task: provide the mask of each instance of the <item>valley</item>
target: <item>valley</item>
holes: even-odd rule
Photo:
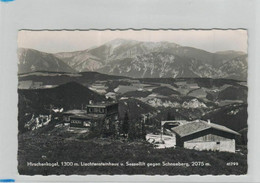
[[[239,175],[247,173],[247,116],[247,98],[248,94],[247,79],[247,53],[230,50],[212,53],[204,50],[164,41],[158,42],[146,42],[122,39],[116,39],[98,46],[92,47],[85,50],[71,52],[47,53],[27,48],[18,48],[18,55],[18,169],[19,173],[25,175],[54,175],[124,174],[169,175],[212,174]],[[179,136],[173,130],[176,124],[162,125],[162,121],[181,122],[177,126],[188,124],[203,125],[202,130],[198,132],[196,128],[185,129],[200,134],[208,131],[207,125],[213,125],[211,133],[213,133],[216,126],[223,133],[221,139],[232,143],[235,151],[222,152],[218,150],[199,151],[177,146]],[[106,167],[75,167],[71,168],[62,166],[53,167],[37,167],[27,166],[29,162],[36,163],[55,163],[60,166],[64,162],[81,163],[85,165],[93,163],[116,163],[123,167],[109,167],[109,172]],[[148,163],[152,165],[159,164],[165,165],[165,161],[169,164],[178,164],[190,165],[181,167],[161,166],[148,167]],[[198,167],[191,167],[192,162],[205,162],[208,166]],[[239,166],[235,168],[228,167],[226,163],[231,161],[238,162]],[[142,167],[129,167],[124,164],[142,164],[146,165]],[[214,138],[214,147],[218,147],[220,142]]]
[[[128,112],[131,120],[139,119],[144,115],[148,115],[154,126],[159,125],[161,120],[166,120],[169,112],[176,119],[183,120],[210,119],[212,122],[223,125],[238,131],[247,128],[247,88],[242,81],[227,79],[193,78],[133,78],[100,74],[96,72],[88,72],[73,74],[62,73],[50,74],[37,72],[19,76],[19,86],[29,81],[32,85],[26,89],[22,88],[18,89],[19,99],[19,123],[25,124],[24,118],[28,120],[32,115],[49,114],[50,106],[53,108],[63,108],[63,110],[67,110],[76,108],[80,109],[91,100],[98,101],[110,101],[115,100],[119,102],[119,118],[123,119],[125,112]],[[39,85],[34,85],[33,83],[42,83]]]

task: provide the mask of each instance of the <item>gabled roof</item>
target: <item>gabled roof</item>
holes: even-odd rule
[[[115,95],[117,93],[113,92],[110,92],[106,93],[106,95]]]
[[[182,137],[197,133],[197,132],[204,131],[204,130],[212,128],[215,129],[229,133],[231,133],[237,135],[241,135],[235,131],[232,130],[224,126],[212,123],[209,123],[205,121],[199,120],[195,121],[193,121],[177,127],[171,129],[173,130],[173,131],[181,137]]]
[[[69,110],[62,113],[64,114],[73,115],[77,115],[84,114],[87,112],[84,110],[72,109],[74,110]]]

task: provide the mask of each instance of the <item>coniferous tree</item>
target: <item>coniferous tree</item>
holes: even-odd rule
[[[173,119],[171,120],[176,120],[175,117],[175,115],[173,113],[171,117]]]
[[[168,121],[171,120],[171,113],[169,111],[167,114],[167,119]]]
[[[173,120],[175,120],[175,118],[174,114],[169,111],[167,114],[167,119],[168,121]]]
[[[146,140],[146,132],[145,121],[141,121],[141,138],[144,140]]]
[[[126,111],[124,118],[122,126],[122,130],[125,137],[128,133],[129,129],[129,119],[128,114]]]
[[[136,139],[136,134],[135,121],[131,121],[130,125],[129,126],[128,136],[128,140],[132,140]]]

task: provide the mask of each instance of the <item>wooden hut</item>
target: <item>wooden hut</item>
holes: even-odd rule
[[[200,120],[190,122],[180,126],[171,129],[176,135],[176,146],[183,147],[189,149],[203,150],[222,151],[231,152],[235,152],[235,136],[240,134],[224,126],[215,124],[208,121],[208,122]]]

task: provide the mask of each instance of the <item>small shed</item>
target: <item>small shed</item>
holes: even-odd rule
[[[215,124],[213,123],[200,120],[190,122],[180,126],[171,129],[176,135],[176,146],[183,147],[188,149],[205,150],[220,151],[231,152],[235,152],[235,139],[236,135],[240,135],[240,134],[224,126]]]

